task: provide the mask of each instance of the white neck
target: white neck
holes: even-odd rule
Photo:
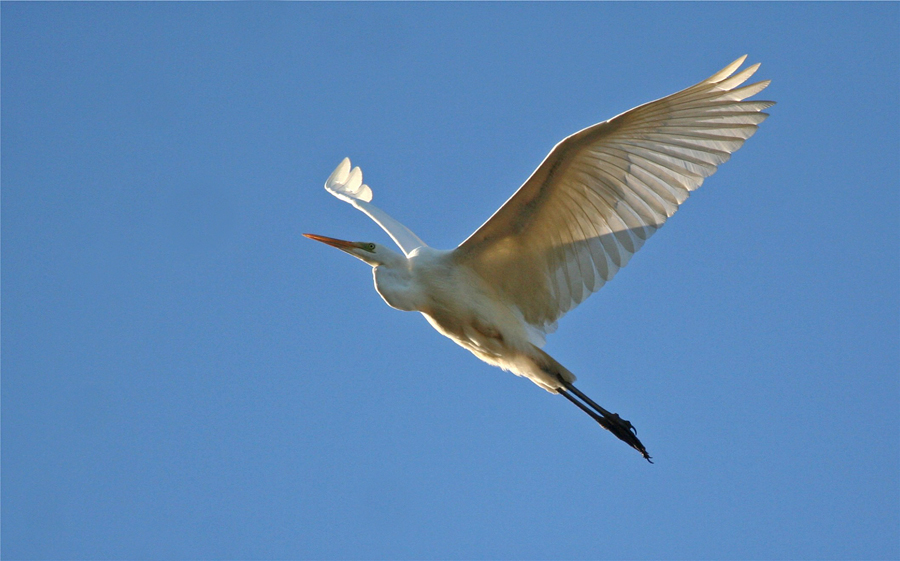
[[[376,289],[388,305],[394,308],[405,311],[415,311],[419,309],[421,296],[416,289],[416,285],[413,281],[413,276],[409,267],[405,266],[400,267],[387,265],[379,265],[372,270]]]

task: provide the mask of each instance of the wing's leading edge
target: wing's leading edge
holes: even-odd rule
[[[744,100],[767,87],[769,80],[740,87],[757,69],[758,63],[736,74],[746,55],[711,77],[687,89],[630,110],[614,118],[581,130],[560,142],[516,193],[484,224],[454,251],[458,261],[471,267],[521,311],[528,323],[549,333],[558,319],[608,282],[693,191],[754,134],[767,115],[761,112],[775,102]]]
[[[345,158],[326,180],[325,189],[334,196],[352,205],[367,215],[381,227],[388,234],[407,256],[415,249],[427,245],[405,226],[371,203],[373,196],[372,190],[364,183],[362,173],[359,167],[351,168],[350,158]]]

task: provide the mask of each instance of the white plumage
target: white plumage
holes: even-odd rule
[[[756,131],[772,101],[744,101],[768,86],[768,80],[740,87],[758,68],[758,63],[734,74],[747,57],[741,57],[718,73],[693,86],[577,132],[558,143],[531,176],[500,209],[454,251],[433,250],[404,226],[372,204],[372,190],[362,182],[362,172],[345,158],[327,180],[326,190],[367,214],[391,236],[405,255],[376,244],[344,241],[312,235],[306,236],[339,248],[373,265],[376,288],[389,305],[402,310],[421,312],[436,329],[487,362],[526,377],[550,392],[560,393],[650,459],[629,423],[600,407],[573,386],[574,376],[540,348],[558,320],[608,281],[703,181]]]

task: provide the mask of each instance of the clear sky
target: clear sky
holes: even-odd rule
[[[514,558],[895,559],[900,557],[900,115],[900,4],[782,3],[601,4],[237,3],[2,3],[2,555],[4,559],[171,559]],[[361,166],[379,204],[436,248],[454,248],[510,196],[558,140],[583,127],[698,82],[746,52],[772,85],[758,97],[778,101],[756,135],[706,183],[610,284],[565,318],[545,349],[578,375],[583,391],[633,422],[656,463],[651,465],[564,400],[483,363],[435,332],[420,316],[389,309],[373,290],[370,267],[300,233],[391,243],[375,223],[321,189],[326,177],[345,155]]]

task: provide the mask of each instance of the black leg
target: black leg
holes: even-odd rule
[[[570,383],[560,379],[566,389],[559,388],[558,392],[599,423],[602,427],[611,432],[618,438],[637,450],[648,462],[653,463],[644,446],[636,436],[636,431],[630,422],[621,418],[618,414],[609,412],[597,404]],[[581,401],[572,396],[569,391],[575,394]]]

